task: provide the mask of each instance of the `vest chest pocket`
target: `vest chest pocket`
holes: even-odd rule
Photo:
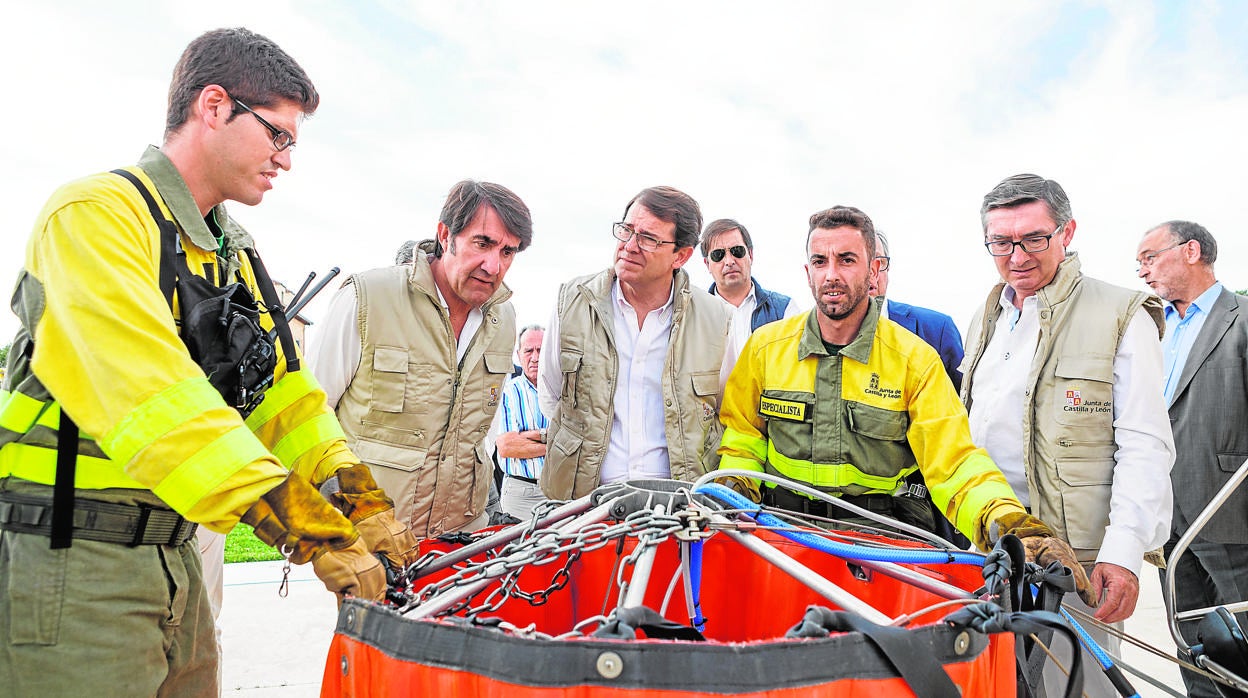
[[[691,373],[690,377],[693,393],[698,399],[702,411],[701,420],[704,424],[717,418],[720,393],[719,375],[717,371]]]
[[[408,367],[408,353],[404,348],[377,346],[374,352],[372,364],[373,381],[369,406],[372,411],[391,413],[402,413],[406,391]]]
[[[815,398],[812,393],[772,390],[763,390],[759,400],[758,414],[765,420],[768,438],[779,453],[789,458],[810,461],[813,445],[813,419]]]
[[[575,405],[576,399],[577,379],[579,375],[582,358],[582,354],[566,351],[562,351],[559,356],[560,369],[562,376],[562,383],[561,398],[566,399],[571,398]]]
[[[509,354],[498,352],[486,352],[483,356],[484,370],[482,377],[480,392],[482,403],[486,411],[493,415],[501,400],[503,387],[514,368]]]
[[[1113,356],[1104,354],[1085,354],[1072,356],[1064,356],[1059,359],[1054,370],[1055,377],[1052,396],[1056,422],[1063,425],[1077,427],[1088,427],[1098,430],[1100,439],[1112,441],[1112,433],[1107,435],[1103,430],[1112,428],[1113,410]]]

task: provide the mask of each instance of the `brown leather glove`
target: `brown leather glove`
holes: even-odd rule
[[[1072,548],[1062,539],[1055,537],[1051,529],[1040,519],[1022,512],[1012,512],[1001,517],[992,523],[993,534],[989,537],[994,541],[1002,535],[1012,534],[1020,538],[1025,550],[1027,560],[1046,567],[1051,561],[1057,561],[1070,570],[1075,582],[1075,590],[1088,606],[1095,608],[1099,602],[1093,594],[1090,581],[1083,567],[1079,562]]]
[[[395,519],[393,502],[375,481],[368,467],[364,463],[338,470],[337,474],[341,490],[333,493],[331,499],[356,527],[371,552],[382,554],[395,569],[403,569],[415,562],[419,556],[419,543],[407,527]]]
[[[326,551],[313,559],[313,570],[329,590],[337,594],[339,603],[348,595],[379,602],[383,600],[387,587],[386,575],[377,557],[369,551],[362,538],[358,538],[349,546],[342,549]]]
[[[385,575],[379,562],[359,539],[359,534],[353,525],[321,496],[305,478],[291,474],[280,484],[262,496],[241,518],[242,522],[254,527],[256,537],[283,552],[294,565],[314,561],[314,569],[330,591],[340,594],[348,593],[369,594],[368,598],[380,599],[385,590]]]
[[[753,481],[747,478],[739,476],[721,476],[716,478],[716,482],[722,484],[747,497],[755,503],[761,502],[761,495],[757,484]]]
[[[419,543],[408,527],[397,521],[392,509],[377,513],[354,524],[359,532],[362,540],[371,552],[383,555],[392,567],[398,570],[406,569],[419,558]]]

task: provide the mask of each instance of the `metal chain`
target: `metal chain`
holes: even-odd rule
[[[482,580],[500,578],[500,583],[492,589],[482,602],[474,606],[472,601],[479,593],[466,598],[436,615],[445,616],[463,612],[467,618],[497,611],[508,598],[520,598],[535,606],[546,603],[550,595],[564,588],[570,580],[570,567],[583,554],[603,547],[612,541],[630,537],[639,541],[629,560],[635,560],[645,548],[656,545],[683,530],[686,535],[701,535],[704,523],[700,517],[685,515],[656,515],[650,510],[639,510],[612,524],[596,523],[568,533],[552,528],[535,530],[532,524],[520,538],[498,550],[496,554],[481,562],[470,562],[455,568],[456,572],[441,580],[427,585],[413,595],[409,595],[410,601],[400,612],[407,611],[453,588],[467,586]],[[523,590],[517,586],[519,574],[526,568],[553,564],[562,558],[563,563],[545,588],[532,591]]]

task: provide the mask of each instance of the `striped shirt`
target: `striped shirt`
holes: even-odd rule
[[[504,388],[501,407],[502,425],[501,432],[516,432],[548,428],[548,421],[539,408],[537,387],[523,375],[511,378]],[[505,474],[533,479],[539,478],[544,461],[544,456],[530,459],[508,458],[500,458],[500,464]]]

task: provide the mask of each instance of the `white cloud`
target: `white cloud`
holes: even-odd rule
[[[274,38],[306,67],[323,94],[322,108],[302,127],[295,165],[259,207],[232,210],[256,235],[273,274],[297,285],[309,270],[338,265],[348,272],[388,263],[401,241],[430,235],[445,192],[467,176],[504,183],[525,198],[535,215],[535,242],[508,275],[521,322],[545,321],[559,281],[605,267],[611,255],[608,225],[641,187],[662,183],[682,187],[701,202],[705,218],[736,217],[754,232],[759,280],[809,303],[801,269],[806,218],[832,204],[857,204],[889,232],[894,248],[893,296],[948,312],[963,325],[995,277],[981,246],[977,208],[982,194],[1005,175],[1032,170],[1063,182],[1073,200],[1085,272],[1131,286],[1135,244],[1147,226],[1174,217],[1192,218],[1209,226],[1222,246],[1221,278],[1234,288],[1248,286],[1239,270],[1247,252],[1237,233],[1247,104],[1242,50],[1226,34],[1228,7],[1213,3],[1155,7],[1139,3],[658,3],[442,3],[227,2],[206,6],[118,3],[51,2],[2,11],[12,32],[0,50],[9,89],[0,154],[10,168],[0,192],[0,222],[8,252],[0,256],[0,274],[12,280],[20,264],[18,251],[43,200],[61,181],[134,161],[146,143],[160,140],[168,75],[182,47],[201,30],[243,24]],[[699,284],[710,282],[697,255],[688,267]],[[11,336],[17,321],[0,316],[0,335]]]

